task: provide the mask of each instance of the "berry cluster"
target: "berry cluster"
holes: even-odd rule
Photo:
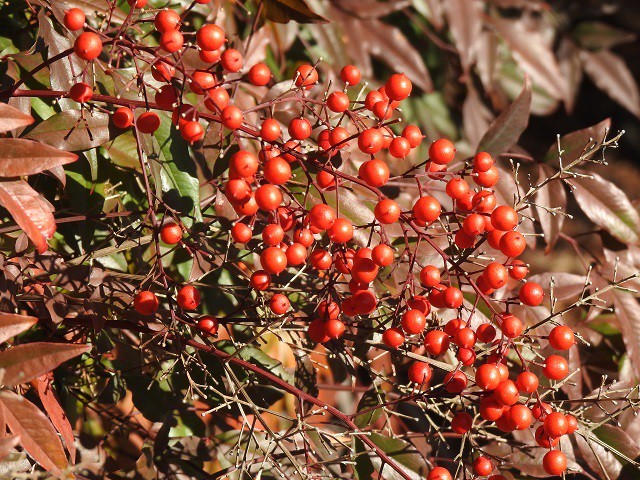
[[[323,87],[317,66],[303,63],[290,79],[289,93],[251,109],[261,115],[259,122],[248,121],[247,113],[233,103],[233,84],[242,81],[261,88],[273,84],[272,71],[261,62],[244,71],[242,52],[230,47],[222,27],[206,23],[195,32],[195,44],[185,41],[180,14],[167,8],[154,14],[153,23],[159,37],[158,47],[143,47],[156,55],[149,67],[156,82],[154,97],[136,117],[134,105],[122,105],[112,111],[112,124],[119,129],[134,128],[137,134],[153,135],[161,124],[157,111],[171,111],[173,123],[188,144],[200,143],[210,122],[228,129],[237,147],[228,157],[228,170],[213,183],[219,196],[236,211],[228,241],[260,258],[246,280],[251,293],[269,307],[270,315],[303,325],[309,340],[333,348],[355,341],[365,331],[379,348],[395,353],[416,352],[426,355],[425,361],[413,361],[408,367],[408,378],[418,395],[458,395],[465,400],[465,409],[448,412],[453,433],[472,436],[477,421],[505,433],[535,428],[535,440],[545,449],[544,468],[551,475],[561,475],[567,468],[567,458],[558,448],[561,437],[578,429],[577,420],[542,401],[540,371],[546,386],[565,379],[569,373],[567,359],[555,353],[539,360],[528,354],[542,340],[562,352],[576,343],[571,328],[558,324],[546,336],[526,327],[513,310],[540,305],[544,299],[543,286],[527,280],[528,266],[519,258],[527,247],[527,239],[518,229],[527,206],[501,202],[495,188],[501,176],[492,156],[484,151],[468,159],[459,159],[454,144],[443,137],[428,146],[428,159],[402,172],[393,159],[404,159],[421,146],[425,136],[415,124],[398,128],[401,103],[412,93],[412,83],[404,73],[392,74],[381,88],[368,90],[357,67],[349,64],[340,71],[343,88]],[[200,303],[200,293],[193,284],[180,285],[175,295],[176,313],[185,323],[212,337],[218,334],[220,320],[210,315],[192,318]],[[104,43],[127,42],[108,38],[89,28],[75,38],[74,53],[85,62],[101,56]],[[317,300],[311,316],[306,314],[288,297],[286,287],[308,271],[318,280],[306,295]],[[163,244],[179,249],[188,230],[177,219],[151,226]],[[371,202],[370,220],[364,223],[344,212],[344,192],[358,192]],[[145,318],[157,313],[160,301],[153,291],[141,290],[132,305]],[[431,361],[452,352],[456,359],[439,386],[430,386],[435,374]],[[476,476],[494,474],[497,459],[477,453],[471,467]],[[92,102],[93,87],[81,81],[72,87],[67,96],[81,103]],[[211,66],[205,69],[188,69],[179,56],[189,49],[197,49],[200,60]],[[393,196],[393,184],[412,182],[418,193],[411,202]],[[73,32],[86,25],[82,10],[67,10],[64,23]],[[275,113],[275,107],[288,102],[296,114],[285,123]],[[387,292],[380,282],[400,273],[397,292]],[[427,479],[452,479],[448,469],[434,466]],[[343,152],[352,152],[353,171],[341,165]],[[188,104],[187,89],[199,100]],[[128,2],[140,10],[146,0]],[[425,261],[425,250],[436,254]],[[498,473],[488,478],[503,479]]]

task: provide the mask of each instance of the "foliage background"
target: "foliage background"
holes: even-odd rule
[[[254,26],[258,28],[244,56],[248,66],[265,57],[278,81],[289,79],[299,62],[317,60],[325,82],[333,81],[343,63],[360,65],[368,80],[377,85],[392,71],[404,71],[418,88],[402,111],[405,121],[421,125],[430,141],[443,135],[455,140],[463,156],[473,153],[492,121],[516,99],[527,75],[534,87],[530,119],[516,147],[510,144],[502,166],[508,168],[508,156],[518,156],[534,177],[538,161],[553,150],[557,136],[598,124],[591,135],[602,134],[603,121],[610,117],[614,130],[625,129],[620,148],[608,156],[611,167],[594,167],[599,174],[621,188],[636,206],[638,197],[640,138],[639,50],[640,6],[634,1],[447,0],[313,0],[273,0],[237,2],[219,0],[194,9],[194,22],[202,22],[222,8],[217,19],[229,34],[246,38]],[[94,476],[105,470],[151,479],[175,468],[193,475],[200,468],[212,471],[229,466],[215,462],[213,453],[231,455],[234,418],[208,414],[203,421],[197,415],[209,407],[205,404],[176,408],[174,388],[182,393],[185,379],[173,374],[162,376],[147,357],[143,363],[136,350],[104,330],[92,335],[91,342],[108,355],[99,365],[82,356],[83,374],[74,368],[56,370],[57,393],[79,438],[81,463]],[[131,142],[122,136],[112,140],[106,119],[98,117],[93,139],[76,131],[73,146],[61,134],[73,122],[61,114],[71,103],[19,98],[9,102],[43,121],[57,114],[60,127],[27,129],[18,133],[65,149],[79,151],[83,161],[66,167],[66,194],[56,199],[56,210],[70,215],[121,209],[142,209],[131,174]],[[43,55],[64,48],[65,40],[45,16],[32,14],[49,2],[10,0],[0,6],[0,48],[3,90],[38,62],[27,50]],[[597,232],[583,239],[595,258],[611,263],[605,252],[615,252],[637,267],[637,237],[617,235],[601,217],[585,215],[570,194],[565,208],[576,217],[561,227],[567,238],[587,230]],[[601,319],[600,341],[585,362],[612,375],[633,370],[623,353],[635,339],[623,338],[617,312]],[[61,224],[51,244],[68,258],[81,258],[87,249],[112,245],[111,231],[100,223]],[[569,242],[559,240],[555,248],[544,255],[544,246],[526,258],[534,272],[586,273]],[[82,286],[86,273],[80,263],[66,281],[79,291],[86,287],[93,295],[114,295],[126,306],[133,292],[104,277]],[[142,249],[139,257],[117,251],[100,258],[98,265],[133,275],[143,270],[151,255]],[[272,365],[283,378],[300,365],[288,347],[272,336],[266,338],[261,350],[282,363]],[[18,233],[9,215],[3,209],[2,248],[9,256],[28,251],[26,238]],[[59,322],[67,312],[68,298],[47,290],[44,304],[31,307]],[[44,72],[26,84],[30,89],[45,86],[65,90],[72,79],[52,69],[50,78]],[[342,392],[324,390],[320,397],[344,411],[354,411],[356,398],[349,389]],[[208,291],[206,310],[214,314],[231,309],[232,288],[221,296]],[[165,258],[177,275],[188,279],[198,267],[179,253]],[[30,179],[32,186],[53,200],[59,187],[54,174]],[[345,372],[335,365],[319,374],[319,384],[348,383]],[[190,197],[188,180],[180,177],[189,167],[185,164],[168,173],[183,197]],[[11,475],[30,466],[23,455],[15,453],[2,467]],[[235,102],[248,108],[265,92],[238,91]],[[105,7],[105,0],[67,0],[64,4],[91,10]],[[613,477],[624,474],[624,461],[606,456],[606,467]],[[136,225],[116,225],[118,243],[137,233]],[[274,410],[294,414],[292,400],[279,396]],[[222,270],[208,280],[230,284],[235,273]],[[122,87],[123,77],[101,74],[105,85]],[[198,439],[206,430],[219,444],[203,446]],[[156,344],[152,354],[158,363],[171,362]],[[247,353],[247,360],[269,362],[258,349]],[[63,9],[62,2],[51,2],[51,15],[58,16]],[[588,458],[581,463],[597,473],[600,467]],[[76,388],[85,375],[89,377],[88,389]],[[281,428],[277,416],[269,419],[270,428]],[[361,383],[352,389],[359,394],[370,389]],[[611,186],[605,182],[593,191],[597,195]],[[91,319],[99,323],[102,314],[98,306]],[[167,2],[151,0],[150,5],[161,9]],[[11,304],[8,286],[0,299]],[[423,150],[412,160],[415,164],[427,156]],[[639,428],[629,419],[629,436]],[[34,337],[47,337],[48,331],[37,331]],[[189,2],[179,0],[171,6],[187,6]],[[129,11],[126,2],[119,2],[123,13]],[[559,228],[556,218],[546,228]],[[572,278],[568,288],[582,284]],[[631,308],[632,322],[640,321]],[[8,283],[22,281],[17,274]],[[637,444],[628,450],[640,454]],[[292,112],[282,111],[283,121]],[[54,260],[47,267],[55,272]],[[38,403],[32,391],[27,396]]]

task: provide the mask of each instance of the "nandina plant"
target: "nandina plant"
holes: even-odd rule
[[[631,357],[637,349],[636,246],[640,233],[640,216],[622,190],[587,170],[590,163],[605,164],[605,150],[616,147],[622,133],[612,134],[606,122],[562,138],[537,165],[522,155],[505,155],[526,127],[532,96],[528,79],[513,104],[494,119],[474,152],[402,120],[402,107],[417,90],[408,74],[390,71],[381,83],[365,82],[358,65],[327,66],[317,57],[288,68],[250,50],[261,22],[277,21],[288,7],[310,21],[323,20],[303,2],[257,1],[254,21],[205,0],[159,8],[155,1],[39,2],[27,9],[27,29],[38,26],[35,47],[8,57],[0,111],[0,203],[4,205],[0,270],[0,341],[0,453],[13,477],[40,468],[54,475],[98,478],[134,472],[145,478],[391,478],[414,479],[566,477],[595,479],[637,474],[639,448],[627,432],[638,403],[637,363],[618,354],[622,344]],[[567,214],[567,187],[603,238],[599,246],[562,232]],[[543,271],[534,264],[538,250],[551,251],[559,241],[571,246],[575,265],[584,273]],[[236,21],[245,26],[231,35],[226,27]]]

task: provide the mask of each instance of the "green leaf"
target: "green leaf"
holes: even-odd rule
[[[262,8],[263,14],[266,19],[276,23],[288,23],[291,19],[298,23],[323,23],[328,21],[325,18],[313,12],[304,0],[262,0]]]
[[[380,398],[384,399],[384,392],[378,388],[371,388],[364,393],[359,403],[358,402],[357,412],[364,412],[358,414],[354,419],[354,423],[360,428],[365,428],[366,426],[373,425],[379,418],[383,410],[380,404]]]
[[[529,80],[526,79],[522,92],[511,105],[500,114],[491,124],[488,130],[480,141],[477,151],[485,151],[495,156],[506,151],[517,142],[520,136],[528,124],[531,101],[531,86]]]
[[[158,193],[173,208],[182,214],[181,220],[190,228],[193,218],[197,221],[203,221],[200,209],[199,184],[196,167],[191,157],[187,144],[173,125],[168,115],[160,113],[161,125],[153,136],[147,135],[140,136],[143,149],[148,156]]]
[[[357,480],[369,480],[374,478],[375,469],[363,442],[359,438],[355,437],[354,439],[355,447],[355,453],[356,455],[354,469],[354,473]]]

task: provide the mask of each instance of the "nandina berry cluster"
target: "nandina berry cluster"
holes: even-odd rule
[[[500,204],[495,189],[501,176],[492,156],[483,151],[468,159],[459,159],[454,144],[445,138],[435,140],[428,146],[428,159],[400,172],[393,159],[405,159],[422,144],[425,136],[417,125],[398,126],[401,104],[413,91],[408,76],[396,72],[378,89],[361,88],[361,74],[354,64],[341,69],[341,85],[323,86],[317,66],[302,64],[290,79],[292,96],[278,98],[252,109],[262,114],[258,123],[247,121],[246,112],[233,103],[233,84],[241,80],[260,87],[273,85],[272,72],[261,62],[244,69],[242,53],[231,47],[221,26],[206,23],[195,32],[195,44],[185,41],[181,15],[167,8],[152,14],[159,46],[138,47],[155,55],[148,66],[160,87],[147,86],[155,95],[143,107],[113,102],[112,124],[119,129],[135,128],[136,134],[151,135],[160,127],[159,111],[171,111],[173,124],[189,144],[200,142],[209,123],[219,124],[232,133],[238,148],[228,157],[228,169],[216,183],[219,197],[226,200],[236,213],[228,240],[260,257],[247,280],[247,287],[269,307],[272,315],[303,325],[310,341],[337,346],[352,341],[358,328],[368,324],[377,347],[393,351],[421,351],[431,360],[453,352],[456,360],[440,386],[430,386],[434,371],[429,361],[414,361],[407,370],[415,391],[475,399],[463,410],[449,412],[452,432],[472,436],[475,422],[493,423],[503,433],[534,428],[536,443],[547,450],[543,466],[550,475],[562,475],[568,460],[558,448],[561,436],[573,433],[578,426],[575,416],[555,410],[540,397],[540,368],[547,384],[562,381],[569,375],[567,359],[557,353],[534,361],[524,351],[542,339],[539,332],[526,330],[523,321],[512,312],[516,306],[536,307],[544,301],[543,286],[526,280],[529,267],[519,259],[527,247],[527,239],[518,230],[525,205]],[[199,289],[190,284],[177,286],[172,309],[187,323],[214,337],[219,331],[219,319],[209,315],[193,319],[201,301]],[[304,316],[287,295],[286,287],[303,273],[317,278],[316,291],[306,293],[318,300],[312,316]],[[98,60],[106,43],[119,43],[90,28],[76,36],[74,54],[86,61]],[[342,212],[341,195],[350,189],[369,196],[372,220],[360,223]],[[162,243],[179,249],[189,230],[167,210],[166,221],[151,226]],[[558,324],[544,338],[554,350],[565,351],[576,342],[571,328]],[[157,313],[160,301],[153,291],[141,290],[132,305],[139,314],[148,317]],[[474,474],[498,480],[496,459],[480,453],[471,463]],[[416,184],[416,198],[411,204],[391,196],[389,186],[400,181]],[[81,104],[93,101],[93,87],[81,81],[69,89],[68,96]],[[67,10],[64,22],[69,31],[81,30],[86,23],[82,10]],[[188,69],[180,58],[187,49],[195,49],[209,68]],[[273,115],[276,104],[290,103],[296,114],[285,125]],[[384,291],[379,280],[403,271],[398,294]],[[341,152],[352,152],[358,174],[338,165]],[[451,479],[448,469],[432,467],[427,479]],[[186,88],[199,98],[195,105],[186,102]],[[435,254],[437,261],[423,262],[426,250]],[[129,1],[135,10],[145,6],[146,0]]]

